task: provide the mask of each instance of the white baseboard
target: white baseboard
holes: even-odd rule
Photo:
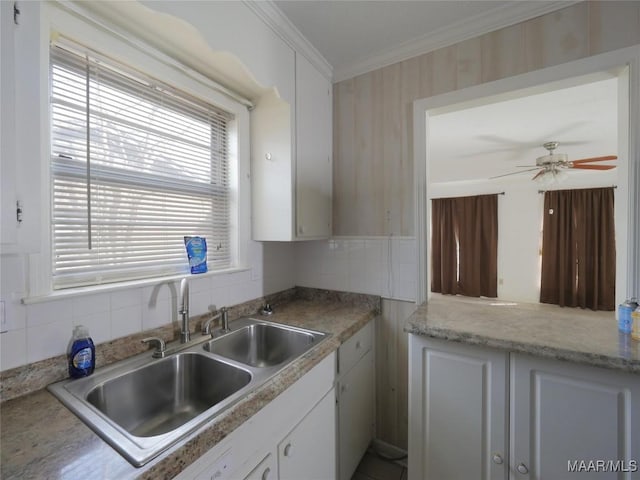
[[[407,451],[401,448],[391,444],[379,439],[374,439],[371,443],[370,448],[381,455],[393,459],[403,457],[405,457],[400,460],[396,460],[395,462],[407,468]]]

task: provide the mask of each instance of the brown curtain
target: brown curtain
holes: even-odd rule
[[[610,311],[615,309],[615,235],[614,212],[614,191],[612,187],[604,188],[552,191],[545,191],[544,210],[541,283],[540,302],[568,306]]]
[[[431,291],[446,294],[458,294],[457,270],[457,224],[455,220],[455,198],[432,199],[432,280]]]
[[[461,197],[432,200],[432,291],[447,294],[457,294],[475,297],[497,297],[497,195],[480,195],[482,196]]]

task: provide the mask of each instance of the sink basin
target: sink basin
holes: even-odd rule
[[[50,385],[48,390],[107,442],[135,466],[143,465],[227,409],[266,382],[298,357],[325,339],[327,334],[248,318],[232,321],[232,331],[213,340],[208,336],[197,337],[188,344],[169,346],[166,358],[155,359],[147,352],[96,370],[91,376],[79,379],[70,379]]]
[[[164,359],[107,381],[93,388],[86,396],[87,401],[130,434],[141,437],[148,437],[167,433],[186,423],[239,390],[251,381],[251,373],[211,358],[194,353],[182,353]]]
[[[204,349],[215,354],[255,367],[271,367],[292,360],[311,348],[318,341],[319,333],[268,323],[257,323],[242,327],[227,334],[211,341],[204,345]]]

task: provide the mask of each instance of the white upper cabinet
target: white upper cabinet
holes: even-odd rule
[[[295,105],[284,105],[276,98],[266,95],[261,98],[252,114],[252,171],[253,239],[263,241],[286,241],[325,238],[331,236],[332,148],[332,102],[331,83],[302,55],[296,53],[295,72],[296,88]],[[288,117],[293,119],[291,132],[285,129]]]
[[[1,213],[0,238],[3,252],[10,246],[14,245],[17,240],[16,195],[15,184],[16,180],[15,145],[15,81],[13,73],[15,68],[14,55],[14,39],[13,6],[10,2],[1,2],[0,7],[0,99],[1,110],[0,115],[0,155],[1,161],[0,165],[1,193],[0,204],[2,208]]]
[[[40,236],[47,233],[41,231],[42,206],[40,202],[41,160],[48,150],[48,146],[42,139],[42,133],[49,119],[41,117],[41,101],[46,95],[47,77],[40,74],[40,2],[25,2],[20,4],[20,12],[14,24],[14,2],[0,2],[0,86],[0,153],[1,207],[0,244],[2,253],[36,253],[40,247]],[[18,201],[22,212],[19,220],[17,213]]]
[[[296,237],[301,238],[325,238],[331,235],[332,196],[332,162],[331,158],[332,140],[331,130],[332,118],[331,84],[301,55],[296,55],[296,211]]]

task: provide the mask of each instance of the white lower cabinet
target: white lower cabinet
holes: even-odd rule
[[[507,430],[508,426],[507,377],[507,353],[476,347],[425,339],[410,334],[409,353],[409,479],[414,480],[494,480],[507,478]]]
[[[279,478],[278,473],[278,468],[277,455],[275,454],[269,453],[249,474],[245,476],[243,480],[276,480]]]
[[[350,480],[367,448],[374,436],[374,420],[375,416],[374,405],[374,361],[373,340],[374,323],[370,322],[342,345],[338,351],[339,364],[338,377],[336,385],[337,392],[338,444],[338,479],[343,480]]]
[[[409,335],[409,480],[472,479],[553,480],[583,478],[629,480],[640,479],[640,375],[539,358],[492,349]]]
[[[336,475],[335,396],[333,388],[311,411],[278,445],[278,453],[279,475],[280,480],[325,480],[334,479]]]
[[[510,368],[511,439],[510,463],[514,479],[574,479],[579,475],[600,479],[640,479],[640,375],[626,374],[616,371],[537,358],[512,353]]]

